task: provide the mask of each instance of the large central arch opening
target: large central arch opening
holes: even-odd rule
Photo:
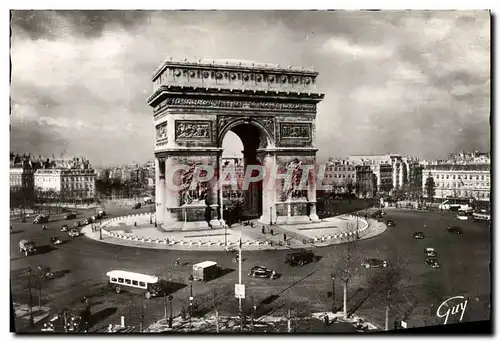
[[[239,120],[229,125],[221,132],[220,139],[220,146],[223,150],[221,162],[222,168],[232,168],[237,178],[237,190],[229,185],[223,187],[222,191],[224,207],[224,218],[232,221],[259,218],[263,212],[263,196],[262,181],[254,182],[250,183],[247,189],[244,188],[244,178],[247,173],[248,168],[255,165],[261,166],[263,163],[263,159],[262,151],[266,149],[271,142],[265,130],[256,122],[250,122],[243,120]],[[252,168],[251,176],[257,178],[259,171]]]

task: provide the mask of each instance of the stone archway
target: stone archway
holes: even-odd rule
[[[155,149],[156,165],[156,220],[166,226],[170,225],[183,229],[195,229],[221,226],[221,195],[216,184],[222,155],[222,139],[229,130],[235,132],[243,142],[245,165],[259,164],[269,169],[294,168],[294,179],[300,176],[305,166],[314,166],[316,161],[315,134],[316,105],[323,99],[323,94],[315,92],[317,72],[293,68],[283,69],[278,66],[243,62],[215,61],[183,62],[169,60],[163,63],[153,76],[154,92],[148,99],[148,104],[153,107],[156,133]],[[265,223],[290,223],[316,221],[316,184],[310,180],[305,191],[288,188],[278,181],[276,186],[261,188],[256,199],[255,190],[249,191],[251,209]],[[194,169],[207,167],[217,171],[209,181],[198,182],[193,175]],[[181,183],[193,185],[187,190],[168,187],[170,177],[176,185]],[[308,179],[314,179],[314,170],[307,170]],[[211,220],[205,219],[207,211]]]

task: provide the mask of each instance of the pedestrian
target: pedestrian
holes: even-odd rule
[[[288,241],[287,240],[286,234],[282,235],[284,236],[284,242]]]
[[[265,234],[265,229],[263,225],[261,230],[262,232],[262,234]]]
[[[325,326],[328,326],[329,324],[329,317],[327,313],[325,313],[324,316],[324,320]]]
[[[270,232],[273,237],[274,235],[273,228],[272,230],[271,228]]]

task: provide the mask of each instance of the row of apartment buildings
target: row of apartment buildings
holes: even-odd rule
[[[54,159],[33,159],[28,155],[11,155],[10,166],[10,177],[11,201],[25,204],[34,203],[38,200],[48,201],[52,200],[57,201],[69,202],[78,201],[92,201],[95,197],[95,171],[91,166],[89,161],[84,158],[78,157]]]
[[[490,179],[490,153],[475,152],[467,153],[466,152],[451,154],[448,159],[433,161],[419,161],[418,158],[396,154],[366,155],[354,155],[341,159],[329,159],[326,164],[321,181],[323,187],[329,192],[336,194],[354,194],[359,197],[368,198],[378,195],[387,195],[399,190],[404,192],[428,196],[426,186],[427,178],[433,177],[435,187],[433,197],[437,198],[458,197],[489,201],[491,184]],[[228,167],[235,169],[239,182],[243,181],[244,170],[242,158],[232,157],[223,159],[223,168]],[[224,186],[224,197],[236,196],[230,186]]]
[[[97,179],[107,182],[118,182],[121,184],[127,184],[135,188],[154,188],[155,176],[155,166],[154,161],[149,161],[141,165],[139,164],[134,164],[98,169],[96,171]]]

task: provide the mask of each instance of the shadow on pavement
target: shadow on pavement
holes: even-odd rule
[[[162,284],[164,291],[165,291],[167,295],[174,293],[181,289],[185,288],[187,285],[182,283],[174,282],[165,282]]]
[[[24,232],[24,230],[14,230],[10,233],[13,234],[18,234]]]
[[[260,300],[259,305],[266,305],[270,304],[280,297],[280,295],[272,295],[265,298],[261,301]]]
[[[56,248],[51,245],[44,245],[37,247],[37,254],[45,254],[50,252],[56,249]],[[65,242],[66,241],[63,241],[63,245]]]
[[[111,316],[116,313],[118,309],[115,307],[109,307],[95,313],[91,315],[90,319],[89,324],[91,327],[101,321]]]
[[[63,277],[67,274],[71,273],[71,270],[67,269],[62,269],[64,270],[61,270],[53,272],[53,276],[49,279],[58,279]]]

